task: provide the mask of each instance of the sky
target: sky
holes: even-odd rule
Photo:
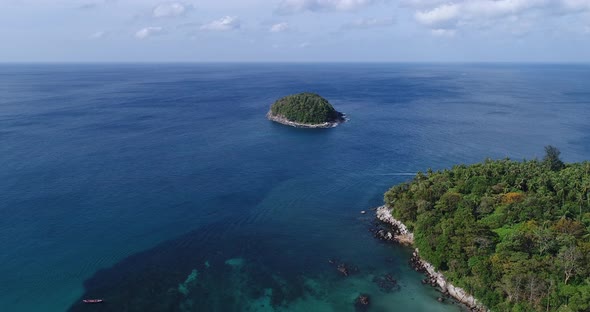
[[[0,62],[558,62],[590,63],[590,0],[193,0],[180,1],[142,0],[0,0]]]

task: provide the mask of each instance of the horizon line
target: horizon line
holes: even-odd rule
[[[476,65],[479,64],[483,65],[488,64],[504,64],[508,65],[512,64],[531,65],[590,65],[590,61],[245,61],[229,60],[227,61],[0,61],[0,65],[41,65],[45,64],[50,65],[90,65],[95,64],[99,65],[112,64],[146,65],[155,64],[193,64],[197,65],[218,64],[377,64],[394,64],[398,65],[409,64],[463,64],[467,65],[472,64]]]

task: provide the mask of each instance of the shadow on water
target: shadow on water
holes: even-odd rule
[[[299,251],[297,255],[284,250],[284,238],[271,236],[257,231],[253,228],[246,231],[228,228],[228,222],[218,222],[163,243],[153,248],[130,256],[111,267],[97,271],[93,276],[84,282],[85,293],[68,308],[68,312],[89,311],[277,311],[289,310],[298,303],[306,302],[307,307],[302,310],[317,309],[333,304],[330,289],[337,285],[348,288],[350,294],[358,289],[350,289],[350,277],[345,277],[337,268],[341,260],[328,255],[322,246],[311,246]],[[359,268],[351,263],[347,263],[348,273],[355,278],[371,277],[379,273],[376,268]],[[354,310],[354,303],[349,297],[336,304]],[[81,299],[105,299],[102,304],[84,304]],[[387,259],[387,265],[393,268],[404,265],[393,259]],[[383,311],[383,308],[374,308],[369,311]],[[302,311],[301,305],[294,310]]]
[[[80,301],[71,306],[69,311],[185,311],[193,310],[220,311],[245,311],[249,310],[248,304],[259,299],[262,304],[280,305],[302,295],[304,290],[298,276],[305,270],[306,262],[288,261],[261,263],[260,255],[272,255],[272,246],[260,235],[244,235],[237,238],[224,235],[228,239],[202,239],[206,237],[219,236],[219,233],[210,233],[224,228],[224,224],[214,224],[161,244],[149,250],[131,256],[111,267],[99,271],[84,283],[85,292]],[[102,298],[106,302],[99,304],[85,304],[81,302],[82,298]],[[281,277],[271,272],[282,272]],[[272,295],[267,289],[273,289]]]
[[[312,297],[321,302],[326,296],[326,286],[346,280],[335,268],[334,260],[327,261],[329,256],[322,253],[321,247],[313,247],[304,254],[295,257],[281,253],[277,238],[269,239],[269,235],[250,230],[245,235],[243,229],[238,233],[227,226],[227,222],[219,222],[194,231],[145,251],[130,256],[111,267],[97,271],[93,276],[84,282],[85,292],[80,299],[69,308],[68,312],[87,311],[274,311],[284,309],[299,299]],[[100,298],[105,302],[98,304],[84,304],[81,299]],[[352,268],[350,274],[356,274]]]

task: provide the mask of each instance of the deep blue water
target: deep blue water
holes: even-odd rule
[[[381,204],[383,192],[392,185],[408,180],[414,172],[482,161],[485,157],[523,159],[543,156],[543,145],[558,145],[566,162],[590,159],[590,66],[581,65],[275,64],[169,65],[0,65],[0,274],[0,311],[321,311],[354,311],[353,300],[360,293],[371,294],[372,311],[459,311],[456,305],[437,303],[437,292],[420,284],[421,276],[408,268],[408,250],[377,242],[368,231],[373,216],[358,213]],[[306,91],[318,92],[351,119],[337,128],[318,130],[296,129],[268,122],[264,116],[270,104],[282,95]],[[401,290],[388,293],[378,288],[372,279],[389,272],[399,280]],[[333,257],[360,270],[345,279],[327,261]],[[108,303],[93,307],[79,305],[80,298],[103,297]]]

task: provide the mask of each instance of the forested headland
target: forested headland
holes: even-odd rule
[[[543,160],[513,161],[509,159],[489,160],[473,165],[459,165],[447,170],[418,173],[412,181],[392,187],[384,196],[385,202],[392,210],[393,216],[405,224],[414,232],[415,244],[422,258],[436,267],[456,286],[464,288],[493,311],[590,311],[590,162],[564,164],[559,157],[559,150],[549,145]]]

